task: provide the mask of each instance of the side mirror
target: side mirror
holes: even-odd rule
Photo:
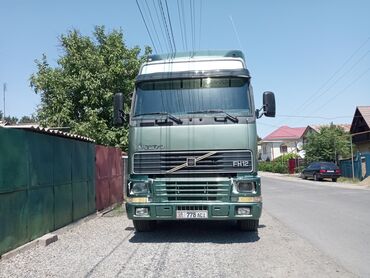
[[[275,117],[276,112],[275,103],[275,97],[273,92],[267,91],[263,93],[263,114],[267,117]]]
[[[113,122],[114,126],[122,126],[124,122],[124,110],[123,112],[124,100],[123,93],[116,93],[114,96],[114,105],[113,118]]]

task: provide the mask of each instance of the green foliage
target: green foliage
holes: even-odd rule
[[[290,159],[294,159],[298,158],[298,155],[293,153],[288,153],[282,155],[278,157],[273,161],[272,162],[268,161],[264,162],[259,162],[259,170],[262,171],[277,173],[287,173],[289,172],[288,165]]]
[[[30,124],[37,123],[38,121],[36,116],[34,115],[30,115],[32,116],[23,116],[18,122],[18,124]]]
[[[13,125],[17,124],[18,120],[18,118],[13,116],[6,116],[4,119],[5,122],[9,125]]]
[[[313,132],[308,135],[307,142],[304,146],[304,149],[306,153],[306,159],[308,162],[317,161],[330,161],[337,162],[339,156],[345,158],[350,156],[350,143],[349,134],[342,128],[333,124],[329,126],[325,126],[321,127],[318,133]]]
[[[261,171],[277,173],[288,173],[288,162],[285,162],[285,163],[273,161],[274,162],[259,162],[259,170]]]
[[[298,158],[298,155],[294,153],[288,153],[284,154],[274,159],[274,162],[284,162],[284,163],[288,161],[289,159],[293,159]]]
[[[16,117],[12,116],[6,116],[4,119],[4,120],[8,125],[25,124],[37,123],[37,118],[36,116],[32,114],[31,116],[22,116],[21,120]],[[0,119],[2,122],[3,118],[3,113],[0,109]]]
[[[72,30],[60,37],[60,46],[63,54],[57,61],[57,67],[50,66],[44,54],[41,60],[36,60],[38,71],[30,77],[30,83],[35,92],[41,95],[41,104],[37,112],[38,117],[42,126],[53,127],[70,127],[71,131],[94,139],[99,144],[119,146],[125,149],[127,145],[127,128],[114,128],[112,124],[113,106],[113,95],[118,92],[124,92],[126,103],[125,112],[129,113],[129,106],[134,88],[134,80],[142,63],[152,51],[149,47],[145,49],[144,54],[140,56],[141,49],[137,47],[129,48],[125,45],[122,31],[114,30],[110,33],[106,33],[104,26],[97,26],[93,33],[93,38],[81,35],[78,30]]]

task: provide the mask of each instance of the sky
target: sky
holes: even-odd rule
[[[366,0],[279,0],[167,0],[176,48],[180,51],[193,47],[197,50],[210,50],[241,49],[246,56],[247,66],[251,73],[256,107],[262,106],[262,92],[271,91],[275,92],[277,110],[276,118],[260,118],[257,123],[258,136],[264,137],[280,126],[300,127],[322,124],[351,124],[356,106],[370,106],[370,1]],[[161,34],[159,26],[155,24],[159,39],[158,40],[145,5],[153,7],[154,0],[138,0],[152,35],[151,41],[135,0],[108,0],[104,1],[90,0],[65,0],[61,1],[33,0],[0,0],[0,79],[1,91],[0,110],[3,110],[3,84],[6,83],[6,115],[20,117],[34,113],[40,103],[40,96],[35,94],[29,83],[30,76],[37,71],[35,61],[45,54],[51,66],[57,66],[57,61],[63,54],[58,39],[62,35],[72,29],[77,29],[84,35],[92,36],[94,26],[104,25],[108,31],[122,28],[127,46],[131,47],[138,46],[143,48],[147,45],[157,48],[157,52],[166,52],[166,40]],[[154,9],[151,9],[154,23],[156,21]],[[179,17],[178,3],[181,8]]]

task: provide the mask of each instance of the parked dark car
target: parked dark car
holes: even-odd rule
[[[303,179],[312,178],[316,181],[319,181],[325,178],[331,178],[333,182],[337,182],[337,178],[341,176],[341,172],[338,166],[335,164],[331,162],[314,162],[310,164],[302,171],[301,176]]]

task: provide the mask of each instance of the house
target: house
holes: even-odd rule
[[[260,159],[265,160],[273,160],[278,157],[284,154],[289,153],[297,153],[301,150],[303,145],[306,141],[307,135],[311,132],[315,132],[315,130],[309,126],[305,127],[298,127],[292,128],[288,126],[282,126],[277,129],[265,137],[260,141]]]
[[[370,106],[357,106],[356,109],[350,130],[350,132],[352,136],[352,141],[356,146],[358,151],[362,153],[369,152],[370,152]]]

